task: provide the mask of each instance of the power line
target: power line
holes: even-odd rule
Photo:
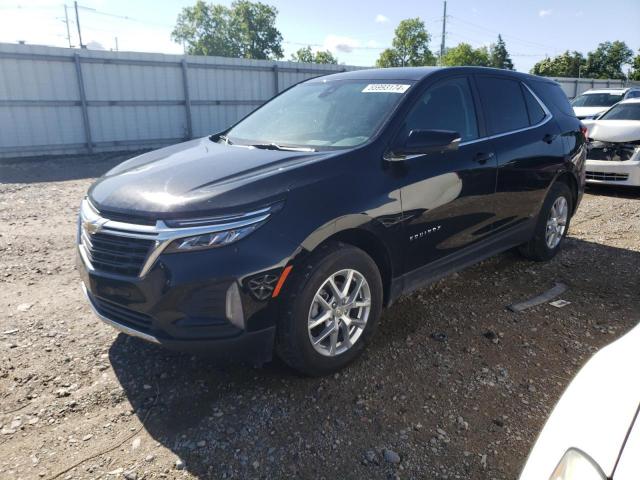
[[[510,38],[513,41],[545,48],[556,50],[556,47],[535,42],[517,37],[510,34],[506,34],[492,29],[487,28],[481,25],[476,24],[460,18],[459,17],[450,15],[450,19],[455,22],[460,22],[468,25],[477,29],[483,30],[495,34],[500,34],[504,37]]]

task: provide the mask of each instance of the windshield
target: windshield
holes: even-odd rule
[[[572,105],[574,107],[607,107],[613,105],[623,99],[623,94],[619,93],[592,93],[590,94],[586,94],[579,96],[573,100]]]
[[[640,103],[623,103],[613,107],[603,115],[600,118],[600,120],[606,119],[607,120],[633,120],[640,121]]]
[[[382,83],[368,80],[316,80],[295,86],[269,102],[243,120],[226,133],[226,139],[233,144],[264,146],[268,145],[280,147],[304,147],[316,150],[353,147],[364,143],[370,139],[399,102],[411,85],[408,81]]]

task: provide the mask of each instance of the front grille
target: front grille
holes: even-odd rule
[[[586,180],[613,181],[624,181],[628,180],[629,174],[623,174],[611,172],[600,172],[586,171]]]
[[[118,236],[103,231],[91,234],[83,230],[81,240],[86,249],[89,260],[94,269],[110,273],[128,276],[138,276],[146,260],[151,249],[155,245],[155,240]]]
[[[90,299],[91,299],[95,308],[100,314],[109,319],[138,330],[149,332],[152,328],[152,318],[150,316],[98,298],[92,295]]]

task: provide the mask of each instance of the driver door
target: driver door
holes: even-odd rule
[[[409,157],[400,166],[404,176],[401,194],[403,213],[411,219],[405,224],[405,272],[415,271],[426,266],[423,273],[428,274],[434,262],[454,262],[458,255],[489,237],[492,231],[491,225],[496,216],[494,200],[496,185],[497,161],[490,140],[484,136],[478,120],[478,103],[474,95],[470,77],[457,76],[442,80],[427,89],[407,116],[398,140],[403,141],[412,130],[448,130],[460,133],[461,141],[458,149]]]

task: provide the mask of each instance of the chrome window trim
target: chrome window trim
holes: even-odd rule
[[[81,203],[78,242],[80,254],[85,265],[90,271],[96,271],[89,261],[88,252],[85,245],[85,241],[90,242],[90,235],[86,230],[86,224],[100,225],[99,231],[116,236],[149,240],[154,240],[155,242],[137,278],[143,278],[154,265],[157,259],[170,243],[181,238],[220,232],[244,227],[264,221],[271,216],[271,208],[269,207],[239,215],[212,218],[211,220],[219,222],[209,225],[203,225],[187,227],[169,227],[163,220],[156,220],[156,226],[135,224],[111,220],[101,216],[86,197]],[[202,221],[205,219],[194,219],[193,221]]]

